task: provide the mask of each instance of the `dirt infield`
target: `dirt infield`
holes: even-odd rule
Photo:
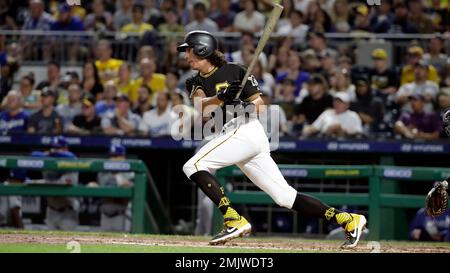
[[[82,244],[123,245],[132,246],[158,246],[177,247],[181,248],[186,247],[213,248],[221,248],[226,252],[226,248],[251,249],[258,249],[271,251],[275,252],[279,251],[298,252],[365,252],[398,253],[450,253],[450,244],[446,243],[417,243],[384,241],[380,242],[369,242],[365,241],[361,242],[359,247],[353,250],[341,250],[339,247],[341,242],[304,239],[280,238],[240,238],[228,243],[224,246],[208,246],[208,238],[203,237],[183,236],[156,236],[119,234],[115,235],[107,234],[82,234],[50,233],[40,232],[35,234],[11,232],[13,233],[2,232],[0,235],[0,244],[8,243],[15,244],[64,244],[71,241],[76,241]]]

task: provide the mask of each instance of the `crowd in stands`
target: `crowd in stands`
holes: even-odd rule
[[[279,106],[280,130],[286,136],[295,138],[318,137],[381,137],[431,140],[443,137],[440,115],[450,107],[450,38],[450,6],[447,1],[433,0],[383,0],[381,6],[369,6],[360,1],[340,0],[283,0],[284,11],[275,32],[279,36],[272,51],[261,54],[254,73],[266,103]],[[161,50],[151,43],[141,43],[133,63],[120,58],[110,40],[101,38],[93,42],[81,74],[74,72],[61,73],[61,60],[47,62],[47,78],[38,82],[32,73],[15,80],[14,75],[20,68],[22,59],[31,54],[37,54],[44,60],[51,56],[52,47],[38,49],[32,46],[36,40],[24,39],[13,42],[0,32],[0,98],[1,102],[0,123],[0,134],[26,133],[49,134],[97,134],[158,137],[171,134],[170,128],[179,115],[172,110],[174,105],[183,105],[191,117],[197,116],[185,91],[184,81],[194,73],[176,49],[179,40],[168,38]],[[225,53],[227,60],[248,65],[257,43],[257,34],[264,28],[268,7],[254,0],[186,1],[164,0],[94,0],[82,6],[68,6],[65,2],[33,0],[25,1],[0,0],[0,30],[80,31],[111,31],[143,37],[150,33],[161,35],[199,30],[214,32],[240,32],[240,49]],[[376,48],[371,53],[372,62],[364,66],[356,65],[354,50],[350,47],[336,48],[324,34],[329,32],[344,33],[366,32],[375,33],[425,33],[434,34],[425,47],[412,39],[399,65],[389,65],[391,57],[384,48]],[[182,123],[177,134],[187,134],[186,123]]]

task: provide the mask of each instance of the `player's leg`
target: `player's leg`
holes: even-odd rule
[[[230,239],[249,233],[251,230],[251,226],[245,218],[240,216],[232,207],[230,202],[218,181],[211,173],[218,169],[235,164],[252,157],[259,152],[255,146],[249,144],[245,134],[249,134],[247,126],[241,126],[217,137],[209,142],[203,147],[183,166],[183,170],[188,177],[198,185],[205,194],[209,197],[222,213],[224,217],[224,230],[212,239],[211,244],[216,244],[223,243]]]
[[[358,242],[366,223],[364,216],[340,211],[323,203],[318,199],[309,195],[298,192],[287,183],[276,164],[273,160],[268,151],[261,153],[249,160],[238,165],[247,177],[253,181],[256,185],[272,197],[272,198],[278,205],[301,212],[303,214],[335,222],[342,226],[346,230],[347,234],[351,236],[343,247],[354,247]]]

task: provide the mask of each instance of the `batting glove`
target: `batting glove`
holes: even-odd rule
[[[222,101],[227,102],[234,100],[241,89],[240,85],[241,83],[241,82],[237,80],[232,82],[231,82],[229,86],[224,90],[223,91],[218,93],[217,95],[218,99]]]

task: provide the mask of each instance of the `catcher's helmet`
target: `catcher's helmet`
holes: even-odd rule
[[[216,38],[210,33],[205,31],[191,31],[185,36],[184,43],[178,46],[177,49],[180,52],[185,52],[187,48],[192,48],[195,55],[201,58],[206,58],[212,55],[218,47],[218,42]]]
[[[443,127],[447,135],[450,136],[450,109],[446,111],[443,116]]]

